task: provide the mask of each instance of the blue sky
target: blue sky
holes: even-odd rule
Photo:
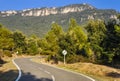
[[[7,10],[19,10],[31,8],[35,8],[46,7],[54,7],[63,6],[71,4],[75,4],[86,3],[90,4],[95,7],[101,9],[114,9],[120,12],[120,0],[0,0],[0,11]]]

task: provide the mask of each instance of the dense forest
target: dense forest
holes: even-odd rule
[[[67,63],[84,62],[89,62],[101,64],[116,64],[120,63],[120,16],[117,17],[119,18],[115,20],[113,19],[112,19],[107,22],[105,22],[101,20],[91,20],[87,23],[84,25],[80,26],[79,23],[77,23],[75,19],[71,19],[69,23],[69,26],[67,32],[63,31],[62,26],[58,25],[57,23],[53,23],[51,24],[51,28],[43,38],[38,37],[35,35],[34,34],[29,37],[25,36],[22,32],[18,31],[15,31],[13,32],[8,29],[2,25],[0,25],[0,60],[2,60],[2,56],[7,56],[11,57],[13,53],[14,54],[18,52],[18,55],[22,54],[33,55],[39,54],[44,55],[48,55],[47,61],[53,60],[56,64],[59,61],[63,61],[63,57],[62,52],[63,50],[67,50],[68,54],[66,55],[66,59]]]

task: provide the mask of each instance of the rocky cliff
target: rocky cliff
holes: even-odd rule
[[[65,14],[71,12],[81,12],[85,10],[89,10],[87,9],[91,10],[89,9],[94,9],[94,7],[90,5],[83,3],[85,4],[78,4],[70,5],[62,7],[56,8],[57,7],[49,8],[42,8],[30,9],[26,9],[19,11],[12,10],[10,11],[11,10],[7,11],[2,11],[0,12],[0,16],[3,17],[11,16],[18,15],[18,14],[22,16],[45,16],[53,14]]]

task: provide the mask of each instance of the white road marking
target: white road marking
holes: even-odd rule
[[[83,74],[72,71],[65,69],[53,66],[48,64],[43,64],[57,69],[58,69],[69,72],[80,75],[89,79],[92,81],[96,81],[94,79],[90,77]],[[54,81],[54,77],[53,80]]]
[[[43,71],[46,72],[44,73],[51,74],[51,73],[47,71]]]
[[[43,71],[51,76],[53,81],[55,81],[55,79],[54,75],[53,75],[49,72],[45,70],[41,69],[43,68],[37,68]]]
[[[53,81],[55,81],[55,77],[52,75],[51,74]]]
[[[19,72],[19,74],[16,80],[14,81],[19,81],[19,80],[21,77],[22,73],[20,67],[15,63],[14,58],[12,61],[13,63],[17,68]]]
[[[14,58],[12,61],[13,63],[17,68],[19,72],[19,74],[16,80],[14,81],[19,81],[19,80],[21,77],[22,73],[20,67],[15,63]],[[46,73],[50,75],[51,75],[53,81],[55,81],[55,77],[52,75],[51,74],[51,73],[45,70],[45,71],[41,68],[37,68],[41,70],[42,70]]]

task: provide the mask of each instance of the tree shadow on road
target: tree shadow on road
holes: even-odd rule
[[[16,78],[18,74],[18,71],[16,70],[11,70],[7,71],[0,71],[0,81],[15,81]]]
[[[52,81],[54,80],[44,77],[38,78],[30,73],[28,72],[29,73],[25,73],[21,74],[23,75],[22,79],[21,77],[19,81]]]
[[[18,74],[18,70],[10,70],[6,72],[0,71],[0,81],[15,81],[17,79],[19,72]],[[38,78],[33,75],[32,74],[28,72],[29,73],[23,73],[21,74],[25,76],[19,79],[21,80],[18,81],[51,81],[53,80],[45,77]]]

